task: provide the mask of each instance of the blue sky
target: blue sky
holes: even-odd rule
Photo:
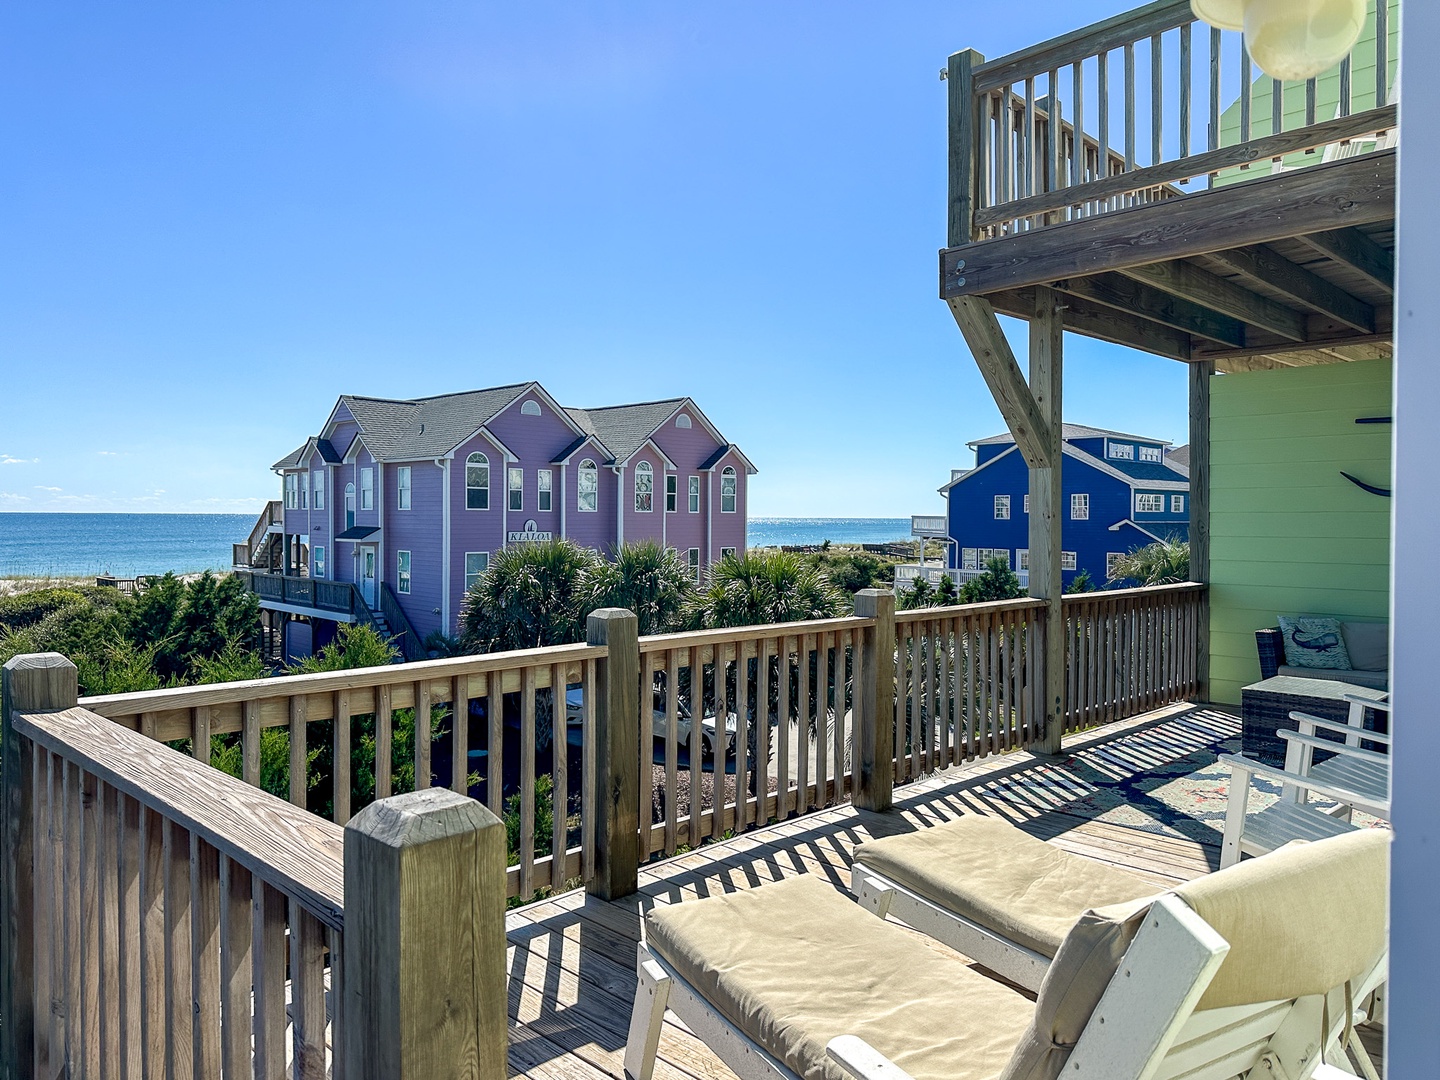
[[[6,4],[0,27],[0,510],[248,511],[279,492],[268,466],[321,424],[338,393],[415,396],[536,378],[567,405],[591,406],[688,394],[761,468],[751,487],[751,516],[894,516],[940,509],[936,487],[973,458],[964,443],[1004,428],[936,288],[936,251],[945,238],[945,56],[967,46],[993,56],[1122,10],[1125,0],[1028,0],[1024,3],[631,3]],[[1182,365],[1067,336],[1066,419],[1186,440],[1186,381]]]

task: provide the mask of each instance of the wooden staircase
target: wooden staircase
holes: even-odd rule
[[[232,562],[235,567],[275,570],[281,570],[283,557],[282,534],[269,531],[271,526],[283,523],[283,504],[281,500],[270,500],[258,516],[246,542],[232,544]]]

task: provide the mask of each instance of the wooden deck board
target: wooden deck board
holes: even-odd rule
[[[1218,866],[1218,844],[1212,845],[1094,820],[1019,801],[994,781],[1044,767],[1044,760],[1023,752],[989,757],[948,770],[897,789],[895,809],[882,815],[859,811],[847,805],[791,819],[642,867],[637,895],[607,903],[576,890],[510,911],[508,918],[512,1073],[544,1080],[591,1080],[623,1077],[622,1058],[633,996],[635,951],[644,912],[654,905],[738,890],[805,873],[818,874],[844,890],[855,846],[870,838],[935,825],[972,812],[1004,816],[1029,833],[1078,854],[1133,871],[1162,887],[1204,874]],[[1066,739],[1067,754],[1102,745],[1141,767],[1153,756],[1154,729],[1186,711],[1171,708]],[[722,1080],[732,1074],[673,1017],[662,1034],[657,1075],[667,1080]],[[1127,743],[1127,734],[1149,730],[1153,738],[1144,745]],[[1174,743],[1183,749],[1185,734],[1177,729]]]

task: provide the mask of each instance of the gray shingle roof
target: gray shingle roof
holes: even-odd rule
[[[346,395],[340,399],[355,418],[367,448],[380,460],[443,456],[454,448],[514,401],[532,384],[522,383],[508,386],[409,400],[384,399]]]
[[[1107,429],[1101,429],[1085,425],[1065,423],[1062,427],[1062,438],[1067,441],[1083,439],[1108,437],[1128,439],[1167,446],[1172,445],[1169,441]],[[1013,436],[1007,432],[967,443],[972,448],[980,445],[1008,443],[1015,441]]]
[[[272,465],[272,470],[293,469],[299,466],[304,455],[311,445],[308,439],[304,444]]]
[[[566,409],[570,416],[581,429],[599,439],[618,461],[625,461],[637,450],[686,399],[681,398],[669,400],[592,409]]]
[[[1190,444],[1186,444],[1170,451],[1166,458],[1166,460],[1182,466],[1188,471],[1190,460]]]

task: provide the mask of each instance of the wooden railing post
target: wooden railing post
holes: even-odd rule
[[[590,613],[587,624],[587,644],[608,646],[608,656],[597,663],[595,729],[584,736],[596,739],[595,871],[586,889],[607,901],[638,891],[640,789],[639,766],[640,753],[639,698],[640,660],[637,616],[625,608],[606,608]]]
[[[14,714],[58,712],[75,707],[78,695],[77,668],[57,652],[18,656],[5,663],[0,691],[0,852],[0,1076],[5,1080],[21,1080],[32,1075],[34,1064],[35,1007],[34,994],[34,845],[33,838],[32,743],[13,730]]]
[[[976,205],[980,130],[977,121],[973,69],[984,62],[984,56],[973,50],[965,50],[949,56],[946,72],[949,120],[949,207],[947,229],[947,247],[956,247],[971,243],[973,239],[973,222]]]
[[[874,811],[888,810],[892,806],[894,775],[894,725],[896,717],[895,652],[896,635],[894,592],[867,588],[855,595],[855,616],[875,619],[875,625],[863,631],[859,661],[858,712],[853,735],[859,771],[852,803],[859,808]]]
[[[446,789],[427,789],[376,801],[358,813],[344,829],[345,929],[343,937],[344,1028],[343,1061],[345,1075],[353,1080],[504,1080],[507,1070],[506,891],[506,834],[504,824],[480,803]]]

